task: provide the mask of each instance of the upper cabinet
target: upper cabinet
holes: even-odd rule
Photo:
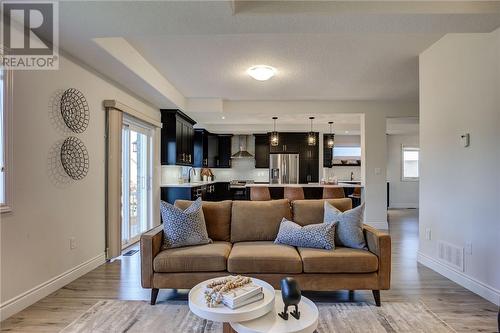
[[[269,134],[254,134],[255,140],[255,168],[269,168],[269,152],[270,154],[269,146],[270,148],[269,139]]]
[[[194,142],[194,162],[193,166],[197,167],[212,168],[216,167],[217,160],[218,154],[218,136],[209,132],[204,129],[195,129]]]
[[[232,134],[220,134],[222,135],[218,135],[218,154],[216,160],[216,166],[214,167],[221,168],[231,168],[231,146]]]
[[[288,133],[282,132],[278,134],[278,146],[270,146],[270,153],[300,153],[302,147],[305,142],[306,144],[307,137],[305,133]],[[268,141],[269,143],[269,138]]]
[[[162,165],[180,165],[191,166],[194,162],[194,130],[193,126],[196,122],[179,110],[161,109],[161,118],[163,126],[161,132],[161,161]]]
[[[326,168],[331,168],[333,165],[333,148],[329,148],[327,144],[329,134],[324,134],[323,137],[323,167]]]
[[[196,129],[194,136],[194,161],[193,166],[197,167],[212,168],[231,168],[231,134],[223,134],[219,135],[211,133],[204,129]]]

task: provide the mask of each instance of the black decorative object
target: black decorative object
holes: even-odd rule
[[[297,282],[294,278],[286,277],[280,281],[282,297],[284,305],[284,311],[277,314],[285,320],[288,320],[288,306],[294,306],[294,310],[289,313],[298,320],[300,317],[300,313],[298,309],[298,305],[301,299],[301,292]]]
[[[73,132],[78,133],[83,133],[87,128],[89,124],[90,115],[89,111],[89,107],[85,97],[84,97],[83,93],[76,89],[70,88],[65,91],[62,95],[60,102],[61,115],[65,123]]]
[[[68,176],[75,180],[80,180],[84,178],[87,174],[89,169],[89,157],[88,152],[83,142],[79,139],[75,137],[68,137],[62,144],[60,153],[61,163]]]

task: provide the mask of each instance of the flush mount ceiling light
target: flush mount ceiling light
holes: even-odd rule
[[[312,117],[309,117],[311,124],[310,131],[308,134],[307,141],[309,146],[315,146],[316,144],[316,134],[317,133],[313,132],[313,120],[316,118]]]
[[[264,65],[258,65],[250,67],[247,71],[248,75],[249,75],[256,80],[261,81],[266,81],[270,79],[277,73],[276,69],[270,66]]]
[[[330,149],[334,147],[334,138],[335,136],[333,132],[333,122],[329,121],[328,123],[330,127],[330,132],[327,139],[327,147]]]
[[[277,146],[279,142],[279,135],[277,131],[276,130],[276,120],[279,118],[277,117],[272,117],[274,124],[274,129],[272,133],[271,132],[270,141],[271,146]]]

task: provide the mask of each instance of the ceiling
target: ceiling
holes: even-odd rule
[[[236,101],[290,100],[383,101],[418,101],[418,54],[447,33],[460,32],[491,32],[500,26],[500,1],[483,2],[415,1],[411,2],[345,1],[115,1],[66,1],[60,3],[60,48],[152,105],[161,108],[183,108],[183,99],[202,98]],[[269,125],[271,115],[254,113],[226,115],[235,119],[222,119],[217,113],[192,114],[198,122],[217,128],[236,123],[259,126]],[[265,83],[256,81],[245,75],[246,68],[256,64],[267,64],[277,68],[278,75]],[[303,114],[280,115],[280,125],[291,130],[307,122],[308,111],[304,110]],[[128,48],[113,54],[97,41],[119,37]],[[127,55],[132,53],[141,58],[141,64],[149,68],[142,71],[127,64]],[[332,118],[342,127],[353,123],[352,115],[339,114]],[[324,125],[333,117],[329,115],[317,121]],[[154,78],[143,73],[153,73]]]

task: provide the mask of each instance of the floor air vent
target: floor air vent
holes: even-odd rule
[[[129,251],[123,254],[123,256],[131,256],[140,251],[138,250],[129,250]]]
[[[464,248],[442,241],[438,241],[438,257],[442,262],[451,267],[459,270],[464,272]]]

